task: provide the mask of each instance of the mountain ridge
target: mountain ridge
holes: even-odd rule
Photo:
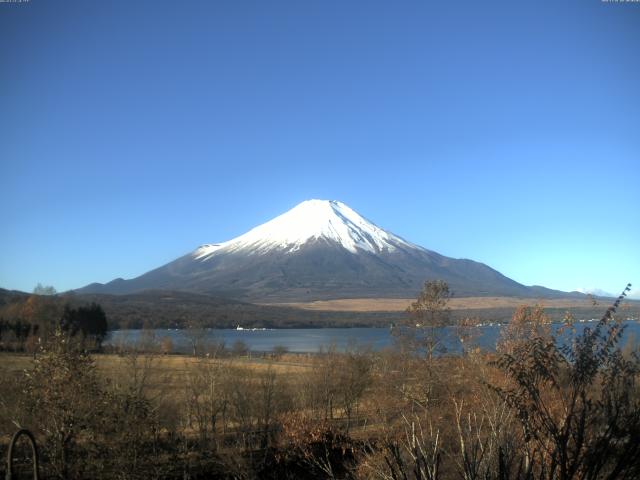
[[[305,301],[337,298],[414,297],[427,279],[446,280],[456,296],[495,296],[554,297],[574,295],[537,286],[528,288],[484,264],[468,259],[454,259],[409,242],[369,221],[341,201],[309,200],[297,205],[288,211],[226,242],[202,245],[184,256],[130,280],[119,278],[105,284],[93,283],[76,291],[83,293],[128,294],[153,289],[175,290],[218,295],[248,301]]]

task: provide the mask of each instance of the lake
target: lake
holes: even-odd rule
[[[369,347],[374,350],[380,350],[392,346],[395,340],[389,328],[320,328],[318,329],[270,329],[266,330],[208,329],[204,332],[206,339],[212,342],[223,341],[228,349],[238,340],[243,341],[252,352],[270,352],[277,346],[282,346],[292,353],[313,353],[333,345],[339,350],[344,350],[350,346]],[[190,351],[189,339],[183,330],[171,329],[156,329],[151,331],[157,341],[167,337],[171,339],[174,351],[186,353]],[[502,326],[493,324],[478,327],[478,337],[474,342],[484,350],[494,350]],[[134,344],[142,339],[144,330],[116,330],[110,332],[105,343],[109,345]],[[626,328],[621,345],[630,340],[636,343],[640,340],[640,323],[636,321],[624,321]],[[446,339],[443,343],[449,352],[460,352],[461,344],[456,340],[451,327],[442,328],[440,334]],[[576,322],[575,327],[578,333],[588,326],[595,326],[595,322]],[[560,328],[558,323],[553,329]]]

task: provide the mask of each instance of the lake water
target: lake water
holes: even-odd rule
[[[339,350],[344,350],[350,346],[369,347],[377,351],[393,345],[395,340],[389,328],[321,328],[317,329],[282,329],[260,330],[208,329],[204,332],[208,341],[215,342],[223,341],[228,349],[237,341],[242,340],[252,352],[270,352],[277,346],[284,346],[289,352],[300,353],[313,353],[333,345]],[[156,329],[151,331],[157,341],[167,337],[171,338],[174,352],[190,352],[189,338],[183,330],[167,329]],[[484,350],[493,350],[502,327],[498,325],[486,325],[478,328],[478,336],[474,342]],[[109,333],[106,345],[135,344],[143,338],[143,330],[116,330]],[[640,339],[640,323],[636,321],[627,321],[622,323],[626,326],[622,344],[629,340],[637,343]],[[459,352],[461,348],[451,328],[445,327],[440,333],[449,352]],[[593,327],[596,323],[575,323],[576,330],[579,334],[585,328],[589,326]],[[553,325],[557,329],[561,325]]]

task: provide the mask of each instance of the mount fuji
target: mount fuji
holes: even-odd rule
[[[470,260],[449,258],[414,244],[374,224],[340,201],[310,200],[301,203],[285,213],[233,239],[222,243],[206,244],[167,264],[130,280],[117,279],[105,284],[94,283],[76,291],[81,293],[127,294],[150,290],[173,290],[217,295],[256,302],[304,301],[345,298],[414,298],[426,279],[446,280],[456,296],[495,296],[556,297],[568,294],[540,287],[527,287],[512,280],[484,264]]]

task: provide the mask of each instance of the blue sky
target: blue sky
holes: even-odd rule
[[[32,0],[26,3],[0,3],[0,200],[3,214],[0,238],[0,287],[30,291],[39,282],[64,290],[118,277],[131,278],[176,258],[203,243],[228,240],[310,198],[340,199],[379,225],[441,254],[483,261],[519,282],[566,290],[594,286],[617,294],[628,281],[640,284],[640,3],[606,3],[599,0],[504,2],[187,1],[183,2],[133,1],[86,2]]]

